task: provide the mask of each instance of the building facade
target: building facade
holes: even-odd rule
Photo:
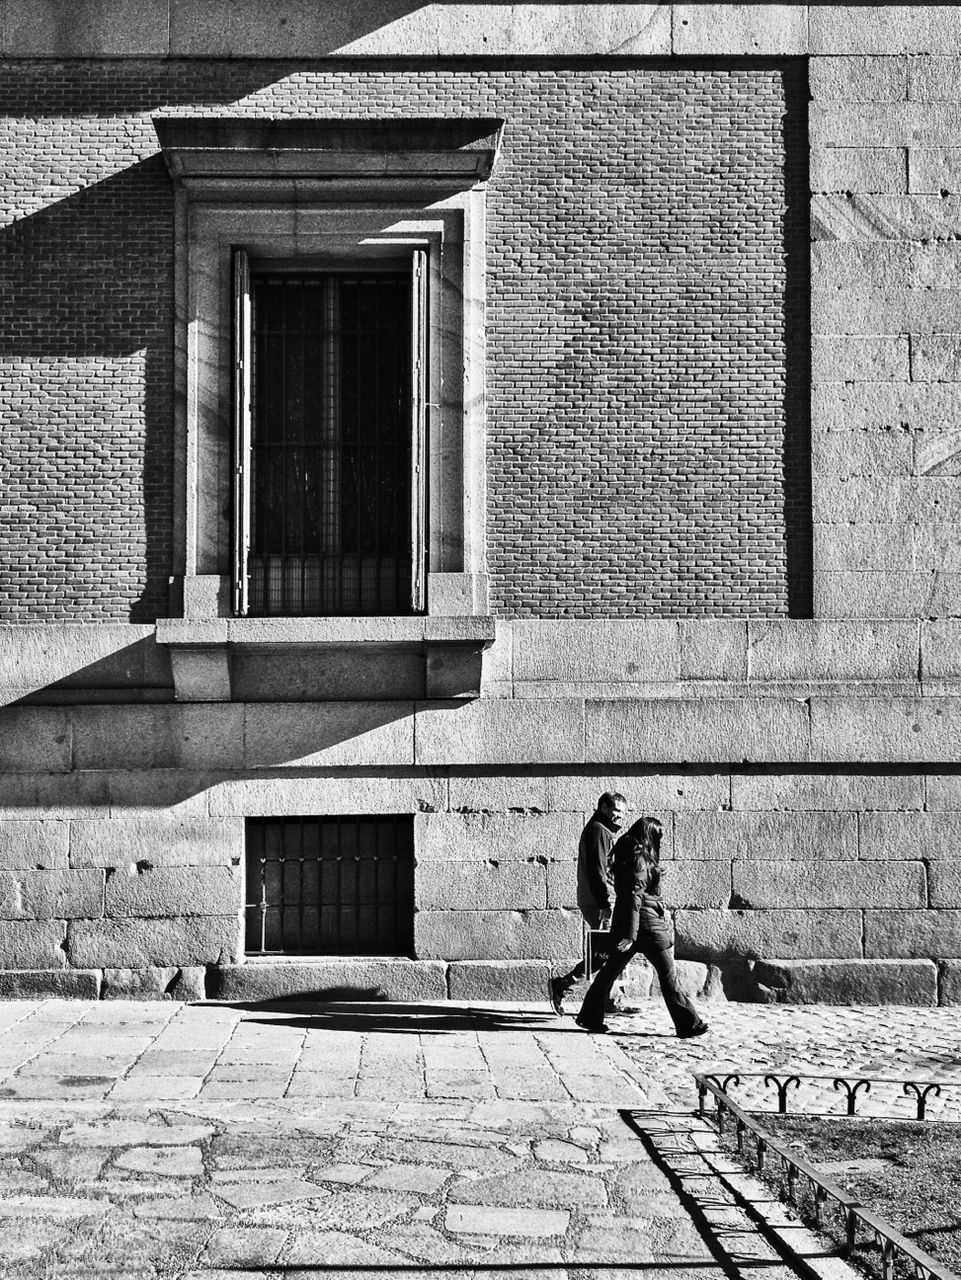
[[[689,985],[727,998],[961,1004],[961,463],[961,17],[954,6],[319,4],[171,0],[51,5],[5,0],[1,53],[0,315],[0,993],[94,997],[242,998],[305,992],[410,998],[537,998],[581,948],[574,875],[577,835],[602,790],[665,822],[666,886]]]

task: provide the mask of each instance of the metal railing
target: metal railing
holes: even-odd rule
[[[772,1157],[780,1161],[786,1198],[792,1205],[799,1206],[804,1185],[808,1186],[813,1205],[813,1219],[818,1228],[822,1226],[826,1209],[832,1209],[840,1216],[844,1233],[843,1255],[848,1256],[859,1248],[859,1232],[866,1234],[879,1246],[882,1280],[895,1280],[895,1259],[905,1262],[915,1280],[960,1280],[957,1276],[909,1241],[881,1217],[849,1195],[836,1183],[765,1130],[729,1097],[725,1086],[740,1079],[739,1073],[731,1073],[722,1080],[707,1073],[696,1073],[699,1115],[708,1117],[708,1095],[714,1098],[715,1120],[719,1134],[724,1135],[728,1118],[734,1121],[736,1146],[740,1155],[749,1157],[748,1145],[753,1146],[754,1161],[760,1173],[767,1171]],[[799,1077],[786,1077],[779,1092],[781,1102],[785,1101],[788,1085]],[[923,1102],[919,1097],[919,1108],[923,1111]],[[848,1099],[858,1096],[855,1089]],[[786,1114],[786,1106],[778,1112]]]
[[[830,1083],[834,1092],[844,1092],[845,1114],[850,1117],[857,1115],[858,1100],[862,1096],[867,1097],[875,1086],[874,1098],[877,1099],[877,1086],[893,1086],[901,1090],[899,1098],[914,1099],[914,1116],[902,1115],[904,1109],[883,1113],[874,1105],[872,1113],[875,1117],[882,1115],[891,1119],[912,1119],[923,1120],[927,1117],[928,1098],[941,1099],[943,1090],[953,1090],[961,1094],[961,1081],[948,1081],[904,1080],[900,1078],[826,1075],[779,1074],[774,1072],[731,1072],[721,1077],[705,1072],[704,1079],[713,1081],[726,1092],[730,1086],[738,1086],[754,1080],[762,1080],[765,1087],[771,1087],[776,1093],[778,1114],[786,1115],[792,1113],[789,1101],[800,1102],[802,1085],[812,1085],[818,1090]],[[815,1111],[795,1106],[793,1114],[839,1114],[834,1111]]]

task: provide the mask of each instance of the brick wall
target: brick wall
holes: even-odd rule
[[[489,548],[494,606],[500,613],[571,617],[674,613],[804,614],[809,608],[804,86],[796,64],[513,70],[353,70],[261,63],[15,62],[2,68],[0,111],[7,180],[0,198],[1,452],[8,468],[0,540],[5,588],[0,617],[9,620],[149,620],[166,612],[166,581],[172,570],[172,201],[149,116],[160,108],[277,114],[502,114],[509,124],[489,203]]]
[[[808,610],[806,378],[805,147],[801,83],[797,74],[753,65],[749,70],[657,69],[578,77],[540,77],[500,170],[492,220],[496,247],[491,283],[489,549],[494,599],[505,614],[582,617],[688,613],[805,614]]]
[[[99,128],[63,130],[57,120],[7,127],[5,164],[15,171],[0,197],[0,451],[4,476],[0,524],[4,620],[145,620],[164,612],[171,564],[172,383],[172,200],[163,163],[154,157],[97,180]]]

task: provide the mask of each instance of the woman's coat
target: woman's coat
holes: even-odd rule
[[[642,845],[630,833],[626,833],[615,843],[612,855],[615,900],[611,923],[612,940],[615,944],[624,938],[634,943],[642,936],[662,950],[673,946],[673,929],[660,895],[661,872],[658,863],[650,859]]]

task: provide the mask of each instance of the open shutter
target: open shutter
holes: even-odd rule
[[[413,254],[412,284],[411,363],[412,374],[411,505],[411,607],[416,613],[426,610],[427,415],[427,252],[416,249]]]
[[[249,608],[249,569],[248,562],[251,534],[252,356],[252,306],[249,261],[245,251],[236,249],[233,256],[233,368],[234,506],[233,557],[234,563],[233,608],[236,616],[245,616]]]

